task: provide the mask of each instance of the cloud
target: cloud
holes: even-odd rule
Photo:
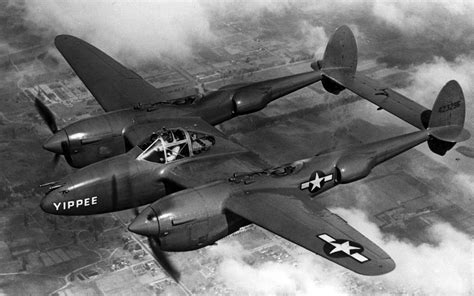
[[[425,243],[418,245],[390,236],[385,236],[374,223],[369,222],[365,214],[357,209],[332,209],[344,218],[354,227],[359,230],[389,253],[397,264],[397,268],[392,272],[379,278],[385,284],[400,291],[407,291],[411,293],[418,291],[428,295],[468,295],[472,288],[474,256],[473,243],[467,235],[453,228],[450,224],[441,222],[435,224],[428,228],[428,233],[434,244]]]
[[[321,26],[313,26],[307,21],[304,20],[300,22],[300,30],[303,37],[303,43],[304,47],[315,54],[315,57],[322,57],[325,50],[326,45],[329,39],[323,27]]]
[[[49,41],[57,34],[72,34],[84,39],[114,56],[126,60],[150,60],[164,54],[180,58],[190,57],[196,44],[212,44],[218,41],[212,26],[215,19],[232,22],[236,19],[250,18],[252,22],[267,22],[269,15],[280,16],[284,19],[288,16],[304,15],[302,20],[289,19],[288,27],[301,28],[306,38],[302,43],[320,52],[323,41],[327,38],[325,30],[333,30],[339,25],[349,23],[356,34],[360,44],[366,35],[370,42],[373,35],[388,35],[383,32],[395,27],[411,39],[422,34],[433,42],[442,42],[449,50],[442,51],[441,56],[452,48],[465,52],[473,47],[468,45],[474,38],[474,22],[471,17],[474,5],[467,2],[438,1],[427,3],[408,1],[404,2],[370,1],[326,1],[268,0],[248,1],[230,0],[222,1],[200,0],[171,1],[167,0],[145,1],[125,1],[100,0],[84,3],[73,0],[56,1],[52,0],[9,0],[9,5],[15,5],[25,11],[23,19],[26,26]],[[451,44],[445,40],[450,40],[456,44]],[[466,46],[457,46],[464,42]]]
[[[285,10],[291,7],[299,5],[307,5],[308,1],[282,0],[256,0],[252,1],[232,0],[217,1],[209,0],[199,1],[208,8],[207,9],[211,10],[218,13],[226,15],[232,15],[242,17],[260,17],[262,13],[269,12],[279,14],[284,13]]]
[[[59,34],[70,34],[83,38],[109,53],[126,57],[131,55],[145,59],[153,59],[164,53],[177,56],[186,56],[190,54],[192,44],[196,42],[208,42],[214,38],[209,27],[209,18],[206,11],[199,1],[111,1],[105,0],[99,1],[83,2],[71,0],[60,1],[46,0],[32,0],[23,2],[26,11],[25,20],[32,30],[42,34],[48,34],[52,36]]]
[[[427,2],[419,1],[393,1],[377,0],[373,2],[372,11],[373,15],[380,21],[401,30],[405,34],[413,36],[423,33],[428,33],[434,36],[440,36],[452,40],[456,40],[473,36],[474,32],[472,28],[474,21],[471,14],[474,10],[474,4],[470,1],[459,1],[439,0]]]
[[[467,192],[470,196],[474,196],[474,189],[472,185],[474,184],[474,176],[463,173],[460,173],[456,175],[453,181],[457,184],[456,185],[463,187],[461,188],[463,192]]]
[[[409,79],[411,82],[408,87],[399,90],[414,99],[420,102],[428,108],[431,108],[440,90],[448,81],[453,79],[459,82],[463,90],[466,101],[466,106],[470,106],[474,103],[473,99],[474,91],[473,87],[474,83],[474,56],[461,55],[451,62],[441,57],[434,57],[432,61],[411,67],[408,72],[410,73]],[[466,118],[472,119],[472,115]]]
[[[335,271],[328,270],[325,263],[319,258],[308,252],[295,256],[296,264],[288,262],[282,263],[267,262],[257,266],[250,265],[244,261],[244,257],[250,254],[248,251],[243,249],[241,245],[236,242],[220,242],[217,246],[209,249],[209,252],[214,255],[222,256],[222,260],[216,271],[217,279],[222,282],[228,287],[239,293],[247,293],[259,295],[318,295],[322,294],[331,295],[349,295],[347,289],[338,282],[338,278]]]
[[[331,210],[340,215],[350,224],[376,243],[391,255],[397,265],[395,270],[385,275],[374,277],[366,277],[348,271],[299,247],[290,255],[294,258],[294,262],[266,262],[260,265],[250,265],[243,259],[250,253],[237,242],[225,240],[208,249],[211,255],[222,257],[216,271],[217,280],[222,282],[239,293],[246,293],[262,295],[319,295],[323,293],[330,295],[351,295],[355,293],[377,295],[386,295],[390,293],[418,294],[423,295],[468,295],[472,288],[474,251],[472,242],[467,235],[455,229],[449,224],[440,222],[429,227],[428,232],[433,244],[424,243],[419,245],[382,233],[376,224],[372,223],[362,211],[355,209],[336,208]]]

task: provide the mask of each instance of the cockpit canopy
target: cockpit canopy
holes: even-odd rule
[[[194,155],[210,149],[215,143],[215,137],[201,133],[187,131],[181,128],[175,129],[163,129],[163,130],[152,134],[137,146],[144,151],[136,158],[140,160],[145,160],[158,163],[169,163],[176,160],[193,156]]]

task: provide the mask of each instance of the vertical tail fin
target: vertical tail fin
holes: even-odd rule
[[[321,70],[323,73],[322,83],[325,89],[330,93],[337,94],[346,88],[339,83],[338,82],[338,77],[349,75],[350,76],[354,76],[357,66],[357,46],[355,38],[352,32],[348,26],[344,25],[339,27],[331,37],[328,43],[322,60],[317,61],[311,65],[314,70]]]
[[[455,80],[451,80],[444,86],[438,95],[432,110],[428,126],[431,136],[428,142],[429,147],[435,154],[443,155],[449,150],[458,142],[467,140],[470,136],[469,132],[464,129],[465,113],[465,101],[463,92],[460,86]]]

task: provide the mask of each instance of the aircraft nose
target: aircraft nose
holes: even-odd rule
[[[159,223],[158,218],[155,212],[152,208],[148,207],[142,211],[128,227],[129,231],[142,235],[147,236],[153,236],[159,234]]]
[[[51,214],[57,214],[59,210],[60,201],[62,197],[62,195],[58,190],[54,190],[50,192],[41,200],[40,205],[41,209],[45,212]]]
[[[54,134],[43,144],[43,148],[54,153],[60,154],[64,154],[63,147],[62,149],[62,144],[63,142],[67,143],[68,139],[68,137],[65,131],[64,130],[60,130]]]

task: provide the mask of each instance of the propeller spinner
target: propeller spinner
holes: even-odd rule
[[[159,223],[155,213],[150,207],[146,207],[136,218],[128,227],[130,231],[139,234],[144,235],[148,237],[148,243],[155,259],[169,276],[173,278],[177,282],[179,282],[180,274],[176,268],[171,262],[166,254],[160,247],[159,243],[157,239],[151,236],[156,233],[159,228]]]
[[[35,99],[35,107],[39,114],[46,124],[53,135],[49,137],[45,143],[43,144],[43,148],[56,154],[54,161],[56,163],[59,159],[58,154],[64,154],[64,146],[68,140],[68,136],[64,130],[58,130],[58,129],[54,115],[50,109],[37,97]]]

